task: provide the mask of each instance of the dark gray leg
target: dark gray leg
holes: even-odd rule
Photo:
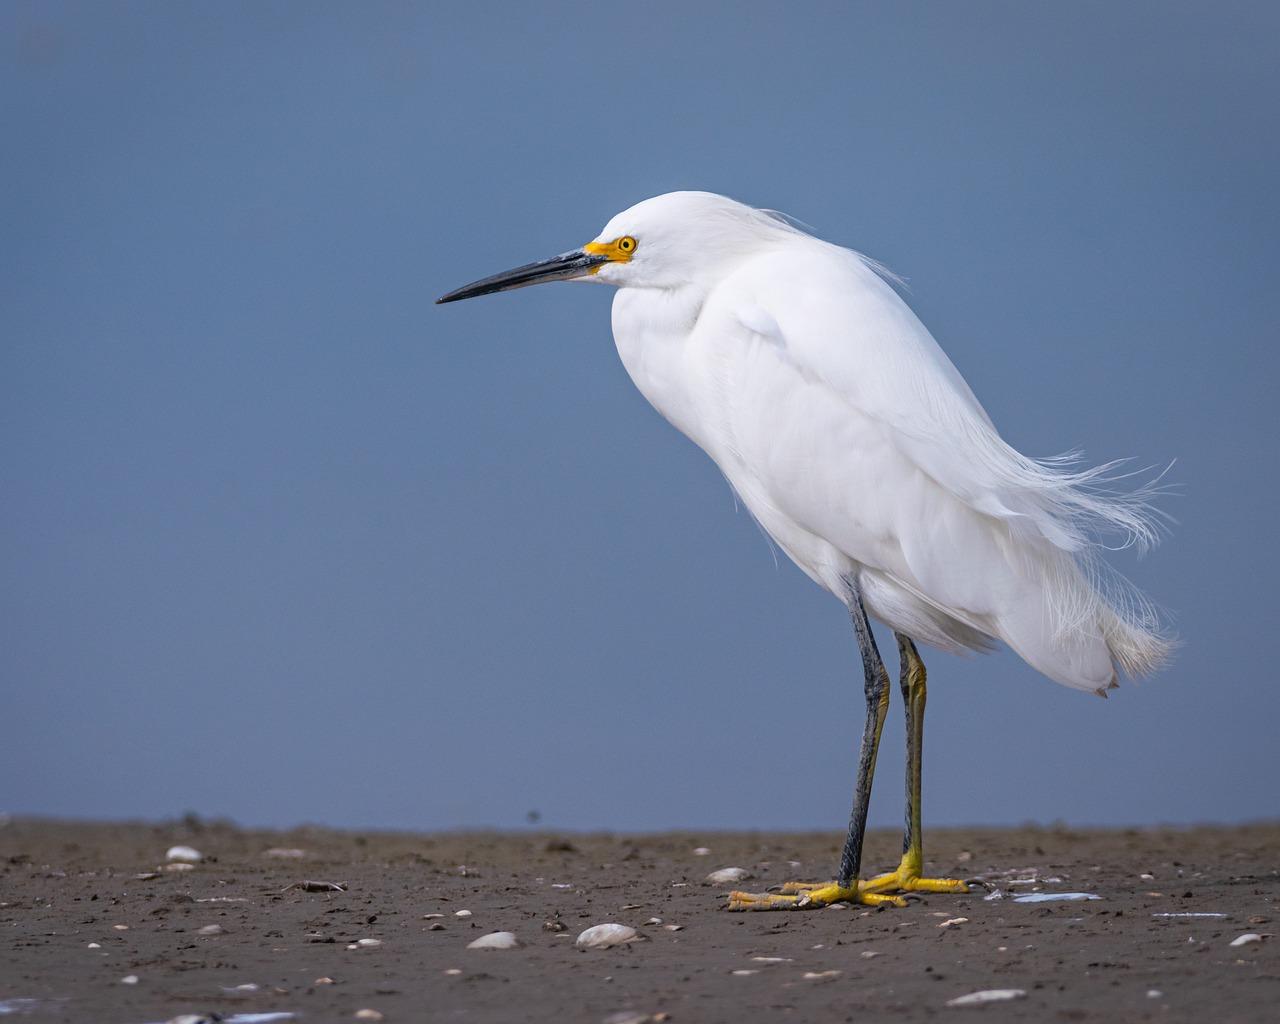
[[[879,742],[889,703],[889,682],[887,673],[879,654],[858,588],[854,582],[847,581],[849,588],[849,611],[860,650],[864,674],[864,691],[866,702],[865,720],[853,804],[848,831],[841,858],[837,885],[847,889],[857,879],[860,867],[870,797]]]

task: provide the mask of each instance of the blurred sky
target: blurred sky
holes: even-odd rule
[[[1174,538],[1145,559],[1115,560],[1174,615],[1187,644],[1172,669],[1105,702],[1046,682],[1013,657],[930,657],[925,823],[1234,821],[1278,815],[1276,636],[1278,137],[1280,7],[1272,3],[487,4],[6,3],[0,9],[0,810],[81,816],[228,815],[246,823],[415,827],[521,826],[532,809],[551,827],[844,827],[863,709],[857,651],[842,608],[770,549],[712,464],[635,393],[612,348],[608,289],[550,286],[437,309],[434,297],[469,280],[585,242],[620,208],[673,188],[704,188],[791,213],[827,237],[872,254],[909,279],[910,299],[1013,444],[1037,456],[1082,446],[1091,458],[1175,464]],[[877,825],[901,820],[902,734],[896,692],[871,815]]]

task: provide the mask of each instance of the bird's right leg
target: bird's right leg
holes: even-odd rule
[[[858,880],[868,809],[879,742],[888,707],[890,690],[888,676],[878,651],[858,588],[849,580],[849,610],[863,661],[866,713],[853,806],[837,879],[826,884],[787,883],[781,893],[762,893],[730,892],[728,910],[811,909],[842,902],[902,906],[906,903],[898,896],[871,892]]]

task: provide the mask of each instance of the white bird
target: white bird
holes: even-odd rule
[[[1110,466],[1072,470],[1070,458],[1032,460],[1006,444],[958,371],[872,259],[811,236],[780,216],[707,192],[677,192],[648,199],[619,214],[582,248],[473,283],[438,299],[442,303],[553,280],[585,280],[617,286],[611,322],[621,360],[638,389],[658,411],[711,457],[759,524],[804,573],[848,606],[861,651],[867,706],[853,810],[837,877],[831,884],[789,883],[780,894],[731,893],[731,909],[806,908],[842,901],[901,904],[900,891],[967,892],[963,881],[921,877],[920,772],[926,681],[916,641],[948,651],[983,650],[1002,640],[1037,671],[1066,686],[1105,696],[1120,674],[1143,676],[1164,663],[1174,645],[1149,603],[1099,559],[1104,534],[1116,530],[1142,546],[1156,539],[1159,523],[1147,489],[1125,495],[1108,486]],[[897,634],[908,737],[908,807],[903,859],[895,871],[859,882],[862,842],[878,743],[888,704],[889,682],[866,617],[880,620]]]

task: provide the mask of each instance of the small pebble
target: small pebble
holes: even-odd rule
[[[859,953],[860,957],[864,959],[869,959],[884,955],[881,952],[872,950],[866,950]]]
[[[314,980],[313,985],[330,985],[335,983],[334,979],[328,976],[324,976]]]
[[[638,933],[634,928],[616,923],[606,923],[588,928],[579,934],[575,942],[576,946],[581,949],[607,948],[635,941],[638,937]]]
[[[224,934],[224,930],[219,924],[212,924],[201,927],[197,931],[197,935],[208,936],[212,936]]]
[[[382,945],[382,940],[374,938],[362,938],[351,944],[356,948],[373,948]]]
[[[697,847],[692,851],[694,856],[706,856],[710,855],[711,851],[708,847]]]
[[[444,973],[449,976],[457,976],[463,974],[462,969],[452,968],[450,969],[446,969]]]
[[[827,981],[832,980],[841,975],[841,970],[828,970],[820,972],[805,972],[802,976],[804,980],[821,981]]]
[[[489,949],[496,950],[517,948],[520,944],[514,933],[502,931],[485,934],[467,944],[467,949]]]
[[[705,883],[717,885],[738,882],[751,877],[750,872],[740,867],[727,867],[710,873],[706,876]]]
[[[384,1020],[384,1015],[380,1012],[374,1009],[368,1008],[364,1008],[356,1011],[353,1016],[356,1020],[379,1021]]]
[[[663,926],[664,930],[675,932],[682,930],[684,926],[676,924],[665,924]]]
[[[1163,994],[1161,990],[1157,989],[1149,989],[1146,994],[1147,998],[1152,999],[1156,999],[1161,998]]]
[[[264,851],[263,856],[271,858],[288,859],[297,859],[305,857],[306,854],[304,850],[296,848],[273,847]]]
[[[759,973],[759,971],[754,969],[737,969],[730,972],[735,976],[750,976]]]
[[[169,848],[165,855],[166,861],[175,861],[191,863],[196,863],[203,860],[203,854],[193,847],[180,845]]]
[[[441,913],[428,913],[423,915],[422,916],[422,920],[427,920],[443,918],[445,915]]]
[[[428,926],[428,930],[433,931],[445,930],[446,926],[442,923],[437,920]]]
[[[139,979],[137,975],[128,975],[120,978],[120,983],[126,985],[138,985]]]
[[[792,962],[794,958],[770,956],[753,956],[751,961],[766,964],[772,964]]]
[[[122,924],[117,924],[113,926],[114,930],[121,931],[128,930],[129,926]]]
[[[102,944],[95,942],[91,942],[87,944],[87,948],[92,949],[100,949]]]
[[[466,909],[462,909],[455,912],[454,916],[458,918],[468,918],[473,916],[472,911]]]

